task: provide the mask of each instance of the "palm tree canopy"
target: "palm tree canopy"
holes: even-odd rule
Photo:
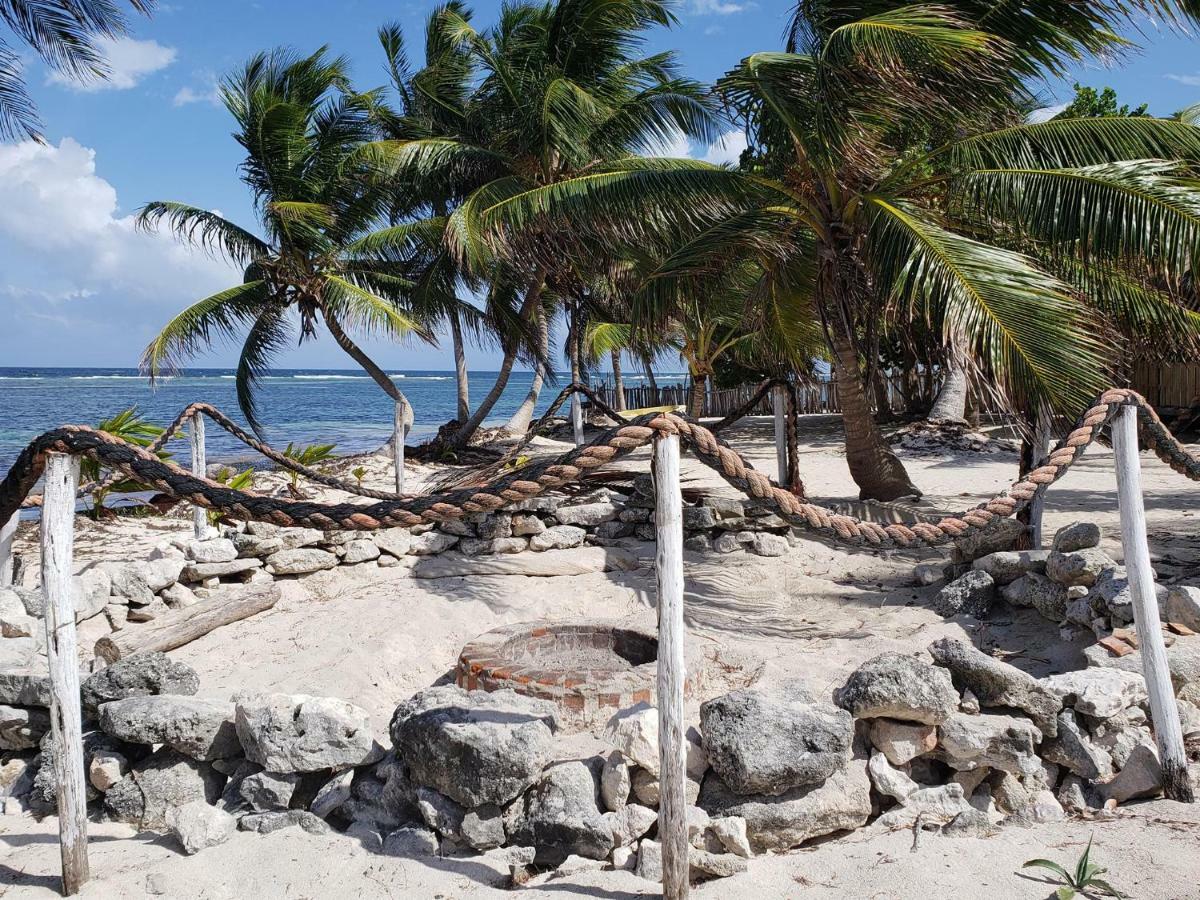
[[[25,85],[21,57],[12,39],[27,46],[56,71],[83,82],[104,78],[108,72],[107,62],[97,44],[99,38],[115,38],[127,33],[128,23],[126,15],[114,0],[1,0],[0,5],[0,20],[11,34],[8,39],[0,33],[0,140],[30,139],[41,142],[43,137],[37,109]],[[129,0],[129,4],[136,12],[149,15],[154,8],[156,0]]]
[[[330,58],[323,49],[307,57],[283,49],[254,56],[239,73],[223,80],[221,99],[238,124],[235,139],[247,151],[239,172],[251,189],[262,238],[215,213],[182,203],[159,201],[145,205],[137,221],[142,228],[167,227],[181,239],[226,258],[244,269],[244,282],[200,300],[173,318],[145,350],[142,365],[152,378],[209,348],[215,340],[245,335],[236,375],[238,401],[246,418],[257,431],[261,428],[254,390],[276,356],[298,335],[301,341],[314,335],[319,316],[345,350],[358,360],[389,394],[399,395],[389,378],[363,360],[344,330],[395,337],[428,333],[407,306],[407,296],[414,286],[405,258],[380,251],[423,240],[420,231],[377,230],[393,195],[371,163],[373,143],[379,138],[378,94],[353,90],[343,58]]]

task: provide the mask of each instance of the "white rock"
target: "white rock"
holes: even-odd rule
[[[168,808],[166,812],[166,821],[168,829],[178,839],[186,854],[192,855],[204,849],[225,842],[236,829],[236,820],[229,813],[202,800],[195,800],[181,806]]]
[[[279,551],[269,556],[266,561],[276,575],[295,575],[306,574],[335,567],[339,561],[335,554],[315,548],[306,547]]]
[[[126,776],[129,770],[128,760],[121,754],[114,751],[104,750],[98,750],[92,757],[89,764],[88,775],[90,783],[99,791],[103,792]]]
[[[1167,621],[1180,623],[1195,631],[1200,631],[1200,587],[1187,585],[1175,585],[1169,588],[1164,616]]]
[[[709,820],[708,834],[712,835],[726,851],[745,858],[753,857],[753,852],[748,839],[746,820],[739,816],[725,816]]]
[[[378,548],[385,553],[398,558],[409,554],[413,544],[413,537],[407,528],[392,528],[375,532],[373,536],[374,541]]]
[[[582,528],[564,524],[551,527],[539,534],[533,535],[530,539],[529,548],[534,551],[542,551],[560,549],[569,549],[581,546],[586,536],[586,531]]]
[[[652,882],[661,883],[663,876],[662,848],[660,843],[649,839],[643,839],[639,845],[635,872],[637,876]]]
[[[431,531],[413,538],[409,551],[410,555],[427,556],[439,554],[455,546],[460,539],[456,536],[436,531]]]
[[[632,785],[629,765],[619,750],[614,750],[607,758],[602,769],[600,783],[602,800],[606,809],[617,813],[627,805]]]
[[[610,858],[614,869],[621,870],[632,870],[636,864],[636,850],[631,847],[615,847]]]
[[[617,712],[607,723],[603,738],[620,751],[625,757],[657,777],[659,770],[659,734],[657,709],[644,702]]]
[[[614,845],[631,845],[647,833],[657,820],[658,816],[656,810],[637,804],[628,804],[618,812],[605,812],[601,817],[609,827],[613,837]]]
[[[915,758],[931,751],[937,746],[937,730],[935,726],[901,721],[884,718],[869,719],[869,737],[874,747],[881,751],[892,765],[901,766]]]
[[[872,754],[868,763],[868,773],[877,791],[882,794],[903,802],[911,795],[920,789],[920,785],[907,774],[891,766],[882,752],[876,750]]]
[[[1107,719],[1116,715],[1126,708],[1146,702],[1148,698],[1144,677],[1140,674],[1116,669],[1106,669],[1094,667],[1041,678],[1043,685],[1063,700],[1065,705],[1074,707],[1076,711],[1100,719]]]
[[[618,511],[614,504],[607,502],[599,502],[560,507],[554,515],[562,525],[591,527],[615,518]]]
[[[376,544],[369,539],[361,538],[345,542],[344,547],[345,551],[341,561],[346,564],[355,564],[377,559],[380,555],[380,551]]]
[[[164,589],[160,595],[166,606],[172,609],[179,609],[188,607],[198,603],[199,599],[191,589],[181,583],[175,583]]]
[[[233,541],[223,538],[202,541],[198,540],[188,541],[185,552],[188,558],[199,563],[211,563],[228,562],[237,558],[238,552]]]

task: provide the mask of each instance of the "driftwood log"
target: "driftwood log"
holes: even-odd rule
[[[100,638],[95,645],[95,654],[110,664],[138,653],[170,650],[187,644],[223,626],[250,617],[273,607],[280,600],[281,593],[279,585],[271,584],[249,590],[238,595],[204,602],[187,608],[174,610],[150,622]]]

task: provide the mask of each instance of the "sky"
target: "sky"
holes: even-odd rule
[[[138,208],[149,200],[170,199],[203,206],[251,228],[255,225],[248,193],[236,175],[241,151],[231,137],[232,121],[216,99],[216,81],[259,50],[284,45],[309,52],[324,44],[352,59],[355,82],[364,89],[386,83],[375,31],[384,23],[398,21],[415,47],[431,3],[352,0],[168,0],[151,19],[136,18],[131,35],[107,47],[112,75],[106,82],[79,85],[55,75],[31,54],[26,58],[26,78],[45,123],[47,144],[0,143],[0,366],[135,366],[141,350],[171,315],[194,300],[241,280],[226,264],[180,245],[169,236],[137,233],[131,225]],[[675,48],[689,76],[709,82],[753,51],[779,49],[791,3],[780,0],[680,0],[677,27],[651,33],[647,52]],[[1122,103],[1148,103],[1151,113],[1165,115],[1200,100],[1200,55],[1196,38],[1165,31],[1148,22],[1134,38],[1145,48],[1114,67],[1083,63],[1062,81],[1038,86],[1049,113],[1071,97],[1071,82],[1114,87]],[[448,350],[421,344],[366,344],[386,369],[450,369]],[[353,365],[325,335],[281,356],[280,367],[349,368]],[[732,129],[719,144],[707,147],[678,142],[664,153],[731,162],[746,142]],[[222,367],[236,360],[236,347],[222,346],[196,360],[196,365]],[[471,347],[468,362],[473,369],[494,369],[499,362],[495,349]],[[473,3],[479,26],[495,21],[498,1]]]

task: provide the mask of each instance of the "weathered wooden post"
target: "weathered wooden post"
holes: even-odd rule
[[[584,432],[582,406],[580,398],[580,392],[577,390],[572,393],[571,398],[570,415],[573,427],[574,441],[576,447],[582,446],[584,442]]]
[[[204,415],[197,411],[192,417],[190,423],[191,451],[191,466],[192,474],[203,479],[207,476],[205,429]],[[207,509],[200,506],[193,506],[194,535],[197,540],[202,540],[206,537],[208,529]]]
[[[1125,565],[1131,593],[1135,624],[1142,655],[1143,672],[1149,693],[1152,725],[1156,738],[1162,768],[1164,793],[1167,798],[1182,802],[1195,802],[1189,779],[1181,726],[1168,666],[1165,644],[1162,634],[1147,538],[1141,485],[1136,406],[1127,405],[1122,407],[1111,427],[1118,486],[1118,497]]]
[[[686,766],[683,725],[684,709],[683,533],[680,482],[680,441],[677,435],[660,435],[655,438],[654,461],[658,635],[657,689],[660,753],[660,788],[659,833],[663,856],[663,896],[669,900],[685,899],[689,890],[689,849],[685,784]]]
[[[1052,440],[1051,417],[1049,410],[1043,405],[1037,413],[1033,442],[1034,452],[1034,462],[1030,469],[1035,469],[1045,463]],[[1030,504],[1029,526],[1030,530],[1030,547],[1038,551],[1043,545],[1043,522],[1045,506],[1045,492],[1037,495]]]
[[[405,465],[405,447],[407,428],[406,403],[397,400],[394,409],[393,454],[395,477],[395,491],[398,495],[404,492]]]
[[[776,385],[772,391],[774,419],[774,435],[777,460],[777,483],[782,487],[788,487],[788,475],[787,428],[785,387]]]
[[[90,877],[87,844],[87,803],[83,753],[75,612],[72,595],[73,531],[79,470],[79,460],[61,453],[49,453],[44,480],[44,499],[40,529],[42,580],[46,641],[50,675],[51,729],[54,742],[53,764],[55,773],[63,888],[64,895],[74,895]]]
[[[9,519],[0,526],[0,588],[11,587],[14,582],[15,561],[13,555],[13,547],[17,528],[19,523],[20,513],[19,508]]]

